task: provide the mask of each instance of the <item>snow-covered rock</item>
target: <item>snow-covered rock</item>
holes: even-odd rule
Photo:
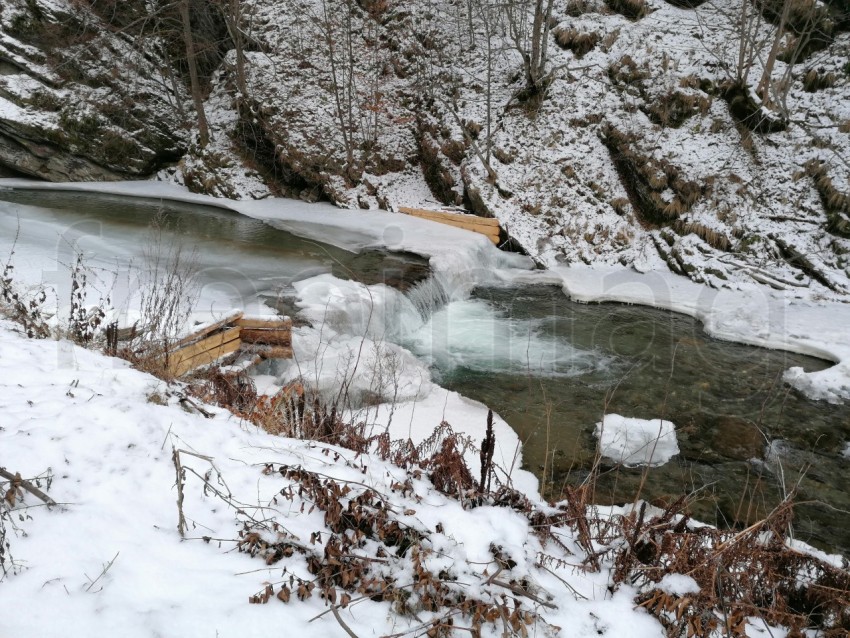
[[[674,423],[660,419],[649,420],[625,417],[614,414],[604,416],[603,421],[597,423],[594,434],[599,440],[601,454],[609,459],[627,466],[638,466],[642,465],[657,466],[665,464],[679,452]]]

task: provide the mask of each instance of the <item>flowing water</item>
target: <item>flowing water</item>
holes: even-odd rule
[[[594,426],[605,413],[650,419],[662,417],[675,423],[681,453],[664,466],[648,469],[642,497],[667,504],[685,493],[697,492],[691,511],[698,519],[723,525],[754,523],[781,499],[782,490],[798,485],[797,536],[825,548],[850,553],[850,460],[841,454],[850,436],[850,407],[810,401],[781,382],[782,372],[794,365],[809,371],[825,369],[830,363],[801,355],[720,341],[706,336],[698,322],[686,316],[656,309],[616,304],[578,304],[567,299],[559,287],[527,287],[477,289],[469,301],[450,304],[441,311],[447,318],[434,333],[450,347],[419,351],[434,360],[440,384],[486,404],[499,413],[521,436],[525,463],[540,476],[549,450],[551,488],[556,495],[564,482],[580,483],[593,464],[595,451]],[[595,501],[617,503],[633,500],[637,493],[645,470],[604,465]],[[480,323],[486,315],[494,326],[478,332],[464,323]],[[409,343],[414,351],[429,340],[415,337]]]
[[[385,337],[402,345],[428,364],[438,383],[491,406],[521,435],[526,466],[539,475],[548,466],[547,482],[555,495],[565,482],[581,482],[595,459],[594,425],[604,412],[642,418],[664,418],[676,423],[681,453],[666,465],[648,470],[641,496],[663,504],[694,492],[693,515],[705,521],[739,526],[754,521],[779,500],[782,490],[798,486],[797,536],[825,548],[850,554],[850,460],[841,454],[850,436],[850,408],[806,400],[781,382],[782,373],[793,365],[816,371],[830,364],[814,358],[718,341],[705,336],[699,323],[685,316],[654,309],[614,304],[577,304],[567,299],[559,288],[547,286],[496,287],[481,285],[460,295],[438,277],[428,277],[427,261],[415,256],[374,251],[358,254],[299,238],[254,219],[210,207],[89,194],[0,190],[0,247],[3,260],[17,232],[15,263],[22,272],[46,261],[60,266],[71,262],[71,245],[90,254],[100,269],[120,269],[143,258],[152,219],[172,238],[182,238],[195,249],[206,294],[201,300],[223,309],[261,302],[295,312],[299,301],[293,284],[323,273],[370,284],[383,282],[395,289],[382,322]],[[645,471],[605,465],[595,493],[599,503],[634,500]],[[353,317],[364,312],[348,299],[335,311]]]

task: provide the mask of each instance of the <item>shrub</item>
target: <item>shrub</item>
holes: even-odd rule
[[[605,0],[605,4],[613,11],[622,15],[628,19],[635,21],[643,18],[648,14],[649,8],[645,0]]]
[[[8,259],[0,276],[0,313],[4,316],[20,326],[24,333],[30,338],[46,338],[51,334],[43,312],[43,306],[47,297],[45,289],[40,287],[29,293],[19,290],[14,281],[14,266],[12,262],[15,249],[16,237]]]
[[[564,28],[558,27],[554,32],[555,40],[560,47],[572,51],[577,58],[581,58],[594,48],[600,39],[600,35],[595,32],[580,32],[573,28]]]

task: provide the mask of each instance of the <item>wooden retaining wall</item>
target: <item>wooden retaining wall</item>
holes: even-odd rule
[[[399,212],[409,215],[445,224],[479,233],[488,237],[494,244],[498,245],[501,231],[499,220],[492,218],[488,218],[465,214],[404,207],[399,207]]]
[[[246,350],[263,358],[289,358],[293,356],[291,341],[292,321],[288,318],[257,318],[245,317],[241,311],[237,311],[218,321],[207,325],[180,340],[168,355],[167,366],[170,373],[178,377],[204,365],[208,365],[227,355],[235,353],[241,349]]]

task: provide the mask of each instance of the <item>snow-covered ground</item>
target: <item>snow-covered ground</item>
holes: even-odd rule
[[[571,636],[664,636],[661,625],[633,604],[629,586],[610,594],[608,569],[593,575],[575,567],[576,557],[537,539],[527,521],[504,508],[484,507],[468,510],[434,490],[425,478],[412,482],[412,493],[394,493],[393,483],[405,481],[405,472],[378,459],[315,443],[271,436],[220,409],[207,407],[215,416],[210,419],[182,410],[172,387],[119,361],[57,340],[26,340],[3,321],[0,325],[0,381],[3,420],[0,426],[0,464],[26,478],[41,476],[40,486],[61,506],[50,510],[28,493],[6,523],[9,552],[5,569],[15,569],[0,582],[0,634],[23,636],[262,636],[277,627],[299,636],[345,635],[330,613],[309,622],[328,608],[318,596],[284,605],[273,597],[268,605],[249,605],[248,598],[273,583],[277,591],[290,575],[311,580],[300,555],[270,567],[234,549],[243,516],[203,485],[203,476],[245,510],[279,522],[299,545],[309,546],[310,534],[326,529],[320,512],[302,511],[279,496],[289,483],[277,473],[262,472],[267,464],[294,466],[340,480],[355,490],[370,489],[384,496],[409,527],[430,533],[428,567],[441,564],[462,582],[495,567],[491,547],[497,547],[517,563],[504,578],[530,577],[553,608],[536,606],[549,623],[562,627]],[[393,614],[391,603],[364,600],[339,612],[358,637],[385,635],[411,628],[432,617],[421,610],[418,617]],[[451,400],[419,403],[414,417],[417,428],[436,426],[444,417],[457,425],[479,411],[456,412]],[[188,472],[182,509],[189,523],[185,541],[177,533],[178,512],[172,449],[181,450],[181,464],[197,473]],[[542,550],[565,562],[549,571],[535,566],[536,554]],[[398,435],[407,436],[408,414],[398,414]],[[493,585],[483,587],[481,596],[503,593]],[[514,470],[518,485],[535,483],[522,480],[524,472]],[[554,631],[540,623],[536,633],[546,635]],[[573,541],[565,535],[565,546],[579,553]],[[396,572],[400,584],[413,573]],[[500,633],[492,625],[484,635]],[[406,571],[411,562],[399,561]]]

